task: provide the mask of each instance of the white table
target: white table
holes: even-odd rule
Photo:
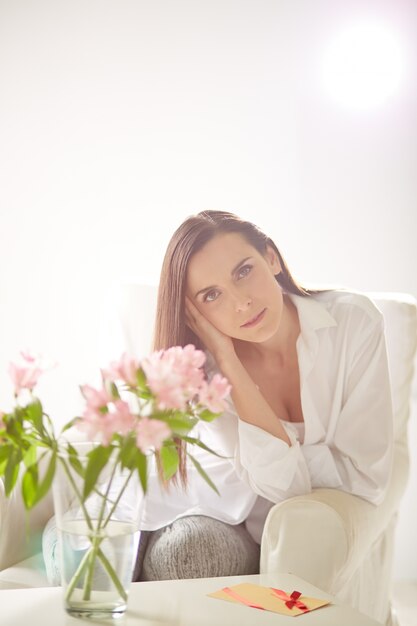
[[[314,586],[291,574],[278,574],[274,575],[257,575],[170,581],[133,583],[130,590],[127,614],[117,620],[79,620],[68,615],[62,606],[62,589],[58,587],[0,590],[0,626],[80,626],[87,623],[120,626],[259,626],[267,625],[284,626],[381,626],[377,622],[348,607],[341,605],[330,596]],[[249,582],[262,585],[278,587],[290,593],[294,590],[298,590],[304,595],[333,600],[332,604],[296,617],[289,617],[266,611],[261,611],[241,605],[207,597],[207,594],[242,582]]]

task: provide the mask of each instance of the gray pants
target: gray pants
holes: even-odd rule
[[[144,580],[142,581],[211,577],[249,574],[259,573],[259,564],[260,548],[247,531],[244,523],[233,526],[205,516],[189,516],[178,520],[171,524],[156,531],[142,532],[133,577],[133,581]],[[43,553],[49,584],[60,585],[60,573],[56,547],[57,539],[54,517],[48,523],[43,534]]]
[[[205,516],[190,516],[179,519],[170,525],[142,536],[133,580],[161,580],[227,576],[259,573],[260,546],[251,538],[243,523],[233,526]]]

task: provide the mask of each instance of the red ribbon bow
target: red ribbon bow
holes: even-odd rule
[[[284,601],[286,606],[291,610],[294,606],[304,612],[309,611],[308,607],[302,602],[297,599],[302,595],[301,592],[294,591],[289,595],[283,591],[275,588],[271,588],[274,594],[278,596],[280,599]]]

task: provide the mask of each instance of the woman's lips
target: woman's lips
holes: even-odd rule
[[[241,325],[241,327],[247,328],[255,326],[258,323],[262,320],[265,314],[266,310],[266,308],[265,308],[257,315],[244,324]]]

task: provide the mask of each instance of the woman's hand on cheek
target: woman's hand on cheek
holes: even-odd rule
[[[232,339],[220,331],[208,320],[200,312],[190,299],[186,296],[186,322],[189,327],[200,339],[214,358],[218,361],[222,358],[226,357],[230,354],[235,354],[234,347]]]

